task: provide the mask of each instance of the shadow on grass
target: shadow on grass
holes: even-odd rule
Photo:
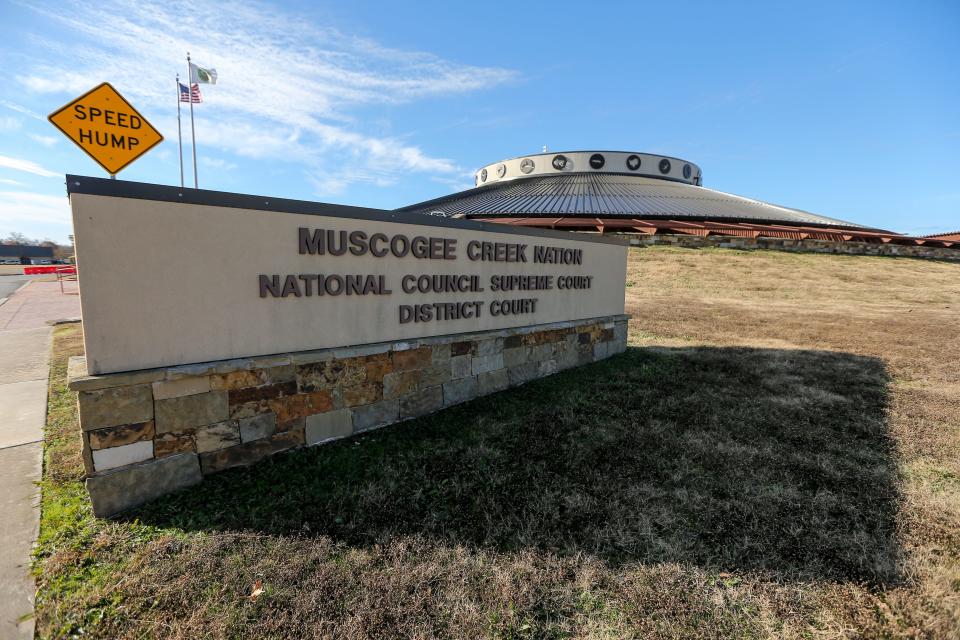
[[[888,584],[899,581],[895,520],[899,500],[895,453],[885,425],[888,379],[881,361],[842,353],[738,348],[631,348],[621,356],[358,438],[276,456],[255,466],[211,476],[201,486],[151,504],[126,517],[161,526],[210,531],[249,531],[286,536],[327,536],[352,546],[369,546],[412,534],[442,544],[510,551],[528,549],[555,554],[589,554],[615,566],[638,561],[690,563],[723,571],[763,571],[780,580],[830,580]]]

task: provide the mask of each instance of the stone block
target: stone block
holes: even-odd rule
[[[130,444],[92,451],[92,458],[95,471],[99,472],[140,462],[153,458],[153,442],[148,440],[136,442]]]
[[[459,356],[472,355],[474,344],[470,341],[460,341],[462,342],[451,343],[450,348],[451,358]]]
[[[164,378],[166,370],[156,369],[101,375],[86,375],[86,357],[72,357],[68,363],[68,372],[69,388],[74,391],[91,391],[143,384],[148,384]]]
[[[319,362],[297,366],[296,378],[300,392],[311,392],[319,390],[329,389],[337,385],[350,386],[360,384],[366,380],[366,363],[362,357]]]
[[[348,436],[353,433],[353,418],[351,409],[343,409],[307,416],[305,424],[305,444],[312,445],[334,439]]]
[[[95,472],[92,455],[92,450],[90,445],[88,432],[81,431],[82,446],[81,447],[81,456],[83,461],[85,474],[87,476],[93,475]]]
[[[285,422],[277,424],[276,433],[280,433],[293,432],[297,431],[302,433],[305,429],[306,417],[301,417]]]
[[[492,338],[490,339],[481,340],[476,343],[474,355],[479,357],[488,356],[494,354],[498,354],[502,353],[504,346],[502,338]]]
[[[449,359],[445,363],[439,364],[434,364],[420,371],[420,387],[431,387],[440,385],[447,381],[451,380],[451,365]]]
[[[219,390],[205,393],[160,400],[155,403],[156,411],[156,430],[158,434],[169,432],[182,431],[200,426],[221,422],[229,418],[228,392]]]
[[[377,343],[372,344],[332,349],[332,359],[347,359],[361,357],[369,359],[372,356],[379,355],[383,355],[389,358],[390,343]]]
[[[271,411],[270,405],[268,400],[261,400],[235,405],[229,407],[229,419],[234,419],[236,420],[250,418],[260,414],[266,413]]]
[[[551,359],[554,354],[554,345],[551,343],[544,343],[529,347],[530,351],[528,360],[536,362]]]
[[[194,433],[194,438],[196,445],[196,449],[198,453],[203,453],[222,449],[241,444],[241,439],[237,421],[228,420],[223,422],[204,426],[197,428]]]
[[[437,411],[444,407],[443,398],[443,391],[441,386],[431,386],[412,393],[400,399],[400,418],[404,419],[417,417]]]
[[[251,365],[250,368],[255,369],[262,370],[274,368],[292,364],[292,359],[291,354],[278,354],[274,355],[257,356],[248,359]],[[222,374],[222,371],[217,372]]]
[[[391,373],[385,376],[383,380],[383,399],[387,400],[406,395],[414,391],[417,387],[420,381],[420,370],[409,370],[407,371],[399,371]]]
[[[535,362],[527,362],[507,369],[508,373],[509,382],[511,386],[522,384],[534,379],[538,376],[539,370],[539,365]]]
[[[432,345],[432,362],[434,365],[439,364],[444,364],[448,362],[451,356],[451,345],[448,343],[442,344]]]
[[[577,366],[578,362],[578,350],[574,347],[568,347],[560,353],[557,359],[558,368],[562,370]]]
[[[71,383],[76,380],[87,377],[87,373],[86,360],[85,356],[72,356],[68,358],[67,375],[67,380]]]
[[[238,424],[241,441],[244,443],[265,438],[271,436],[277,429],[276,414],[269,412],[251,417],[239,420]]]
[[[490,354],[473,356],[471,364],[471,372],[474,376],[491,371],[504,368],[504,361],[502,352]]]
[[[324,412],[333,409],[333,399],[329,390],[321,390],[310,393],[304,393],[268,401],[268,406],[276,415],[276,419],[278,424],[299,418],[304,418],[309,415]]]
[[[472,357],[469,355],[461,355],[457,356],[451,357],[450,363],[451,367],[451,379],[455,380],[467,377],[472,375],[472,366],[471,361]]]
[[[500,369],[484,373],[478,375],[478,391],[479,395],[484,395],[500,391],[509,387],[509,377],[507,369]]]
[[[295,368],[291,363],[280,366],[265,369],[247,370],[242,370],[215,375],[210,378],[211,389],[231,390],[277,384],[295,382]]]
[[[544,377],[556,373],[558,369],[558,363],[554,358],[549,360],[545,360],[538,363],[538,377]]]
[[[154,457],[160,458],[187,452],[195,452],[196,448],[192,432],[171,432],[158,435],[154,438]]]
[[[91,449],[101,449],[120,446],[143,440],[152,440],[155,432],[153,420],[131,425],[126,425],[87,432]]]
[[[514,349],[523,345],[523,335],[513,335],[505,338],[503,345],[504,349]]]
[[[609,342],[599,342],[593,345],[593,357],[595,361],[603,359],[609,356]]]
[[[302,430],[279,433],[267,438],[216,451],[200,454],[200,467],[203,474],[218,472],[232,467],[249,465],[267,456],[302,445],[304,441],[304,434]]]
[[[393,371],[393,362],[390,353],[380,353],[367,357],[365,365],[367,382],[377,383],[382,382],[385,375]]]
[[[426,368],[432,363],[432,348],[428,346],[418,348],[393,352],[393,361],[394,371],[401,371]]]
[[[86,486],[91,498],[94,514],[99,517],[110,516],[166,494],[197,484],[203,480],[197,455],[192,453],[184,453],[93,476],[86,480]]]
[[[142,423],[154,419],[154,406],[151,386],[147,384],[136,385],[89,391],[78,392],[78,411],[82,430],[87,431],[129,424]]]
[[[369,383],[347,388],[341,390],[339,395],[342,400],[342,405],[348,407],[370,404],[382,399],[385,384],[377,383]]]
[[[232,389],[228,391],[229,404],[231,407],[252,402],[265,401],[297,394],[298,390],[296,382],[288,381],[288,382],[252,387],[248,387]]]
[[[628,334],[628,324],[625,322],[618,322],[614,328],[614,339],[618,341],[626,342]]]
[[[376,403],[355,408],[353,411],[353,422],[354,432],[360,432],[383,426],[397,421],[399,417],[399,399],[393,399],[391,400],[384,400]]]
[[[520,365],[527,362],[529,359],[529,348],[525,346],[519,346],[517,347],[505,349],[503,353],[503,363],[505,367],[511,367]],[[523,336],[514,336],[520,338]]]
[[[585,345],[578,345],[577,356],[577,364],[579,366],[591,363],[595,361],[593,346],[589,344]]]
[[[468,401],[476,397],[478,390],[477,378],[472,376],[447,382],[442,386],[443,390],[443,404],[445,407]]]
[[[184,378],[170,381],[166,380],[153,382],[152,387],[154,400],[160,400],[201,393],[210,392],[210,377],[200,377]]]

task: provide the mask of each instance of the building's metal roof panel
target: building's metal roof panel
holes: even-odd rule
[[[635,176],[605,173],[573,173],[522,179],[481,187],[400,209],[406,212],[446,216],[474,216],[549,217],[592,216],[606,218],[620,216],[652,218],[716,220],[797,224],[854,228],[866,228],[861,225],[688,184]]]

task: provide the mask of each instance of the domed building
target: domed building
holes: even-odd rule
[[[854,252],[852,245],[837,252],[924,255],[931,251],[907,251],[893,247],[916,247],[931,250],[955,249],[947,254],[960,256],[960,242],[939,238],[917,238],[703,187],[701,168],[693,162],[668,156],[626,151],[574,151],[534,154],[501,161],[481,168],[475,175],[475,188],[399,209],[398,211],[449,217],[463,217],[507,224],[592,232],[633,234],[640,240],[633,244],[662,244],[657,237],[670,237],[670,244],[695,245],[675,238],[686,236],[710,240],[715,245],[721,238],[740,238],[753,242],[749,246],[806,250],[824,250],[832,243],[864,243],[877,246]],[[731,246],[748,246],[742,242],[726,243]],[[771,243],[764,239],[795,241]],[[890,251],[878,248],[890,244]]]

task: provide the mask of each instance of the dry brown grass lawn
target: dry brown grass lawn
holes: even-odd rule
[[[252,468],[233,470],[116,521],[94,520],[83,492],[72,402],[62,385],[65,357],[80,349],[75,327],[58,330],[55,346],[38,579],[38,628],[42,637],[158,637],[500,638],[959,637],[960,621],[960,265],[915,260],[656,248],[631,251],[627,293],[632,348],[619,357],[357,439],[276,457]],[[266,590],[255,602],[246,597],[258,579]]]

